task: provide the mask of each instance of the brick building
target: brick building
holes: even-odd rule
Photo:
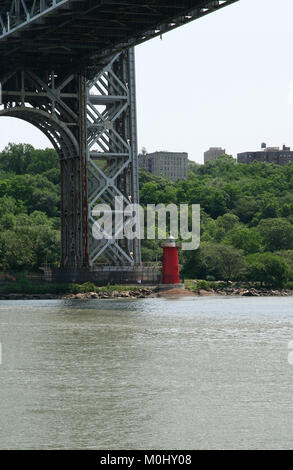
[[[226,150],[219,147],[211,147],[209,150],[204,153],[204,163],[205,163],[209,161],[214,161],[220,156],[226,153]]]
[[[182,153],[175,152],[160,151],[160,152],[149,153],[139,155],[139,168],[146,170],[150,172],[155,175],[165,177],[171,179],[172,181],[176,181],[180,179],[187,179],[188,161],[188,154],[184,152]]]
[[[286,147],[285,144],[281,150],[279,147],[268,147],[264,144],[262,144],[262,150],[260,151],[239,153],[237,156],[237,163],[251,164],[255,161],[259,162],[274,163],[282,166],[288,164],[289,162],[293,162],[293,151],[291,151],[290,147]]]

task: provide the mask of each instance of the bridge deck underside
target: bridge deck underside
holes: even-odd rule
[[[78,67],[102,64],[106,57],[125,48],[138,44],[232,3],[238,0],[92,0],[0,0],[0,78],[4,71],[15,70],[15,66],[39,68],[47,67],[73,69]]]

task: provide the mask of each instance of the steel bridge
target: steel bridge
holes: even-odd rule
[[[14,117],[27,121],[41,130],[49,139],[60,156],[62,205],[61,272],[69,278],[91,278],[90,273],[124,273],[129,280],[142,277],[140,243],[139,239],[127,240],[121,236],[111,240],[96,240],[92,235],[93,216],[92,211],[97,203],[105,203],[114,208],[114,197],[119,195],[123,209],[130,203],[138,203],[138,174],[134,46],[231,4],[239,0],[0,0],[0,79],[2,86],[2,103],[0,107],[0,116]],[[117,229],[120,236],[128,222],[124,220]]]

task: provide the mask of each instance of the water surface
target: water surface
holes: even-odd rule
[[[0,301],[0,340],[2,344],[2,364],[0,368],[0,449],[250,449],[288,449],[293,447],[293,367],[288,364],[288,342],[293,340],[293,298],[209,298],[176,300],[150,299],[136,301],[114,300],[70,301]]]

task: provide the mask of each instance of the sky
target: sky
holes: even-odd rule
[[[164,35],[136,47],[137,102],[139,151],[143,145],[149,152],[160,150],[188,152],[190,159],[202,164],[204,151],[211,147],[217,146],[225,148],[227,153],[236,157],[238,152],[258,150],[264,141],[269,146],[293,145],[293,75],[292,36],[293,0],[240,0],[234,4]],[[41,149],[51,145],[40,131],[28,124],[13,118],[0,118],[0,150],[10,142],[27,142]]]

